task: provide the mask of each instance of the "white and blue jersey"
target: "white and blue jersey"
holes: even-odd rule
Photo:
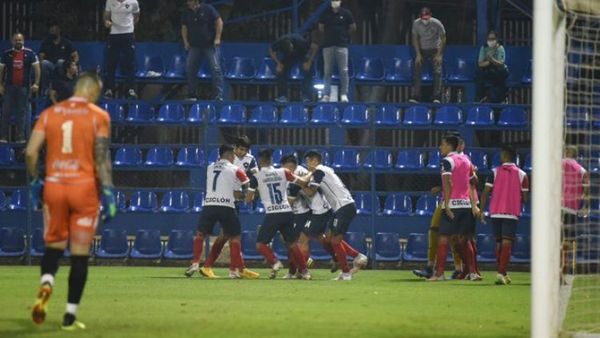
[[[334,212],[341,208],[354,202],[350,192],[332,168],[319,164],[313,174],[313,178],[309,185],[310,186],[319,188],[322,193]]]
[[[292,213],[292,209],[288,201],[287,186],[289,182],[296,183],[296,176],[291,173],[288,169],[282,168],[276,169],[271,166],[262,168],[255,174],[252,177],[250,181],[249,191],[253,192],[258,190],[261,199],[265,208],[267,214],[288,212]]]

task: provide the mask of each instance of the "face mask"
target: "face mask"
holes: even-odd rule
[[[496,47],[497,43],[497,41],[495,40],[488,40],[487,43],[488,47],[492,48]]]
[[[341,5],[341,1],[332,1],[331,3],[331,7],[335,9],[340,7]]]
[[[430,23],[430,19],[421,19],[421,20],[425,25],[429,25]]]
[[[15,42],[14,47],[17,50],[21,50],[23,48],[23,44],[21,43],[16,43]]]

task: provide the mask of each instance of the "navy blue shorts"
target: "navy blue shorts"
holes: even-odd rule
[[[355,203],[351,203],[342,207],[333,213],[333,217],[334,217],[332,225],[332,233],[335,235],[345,235],[349,228],[352,221],[356,215],[357,211]]]
[[[214,227],[217,222],[219,223],[225,235],[229,237],[237,236],[241,234],[241,224],[238,216],[234,208],[222,206],[205,206],[202,211],[197,230],[205,235],[209,235],[213,233]]]
[[[311,211],[309,211],[304,213],[298,214],[294,214],[293,220],[294,224],[293,230],[295,241],[297,240],[302,232],[309,222],[311,218]]]
[[[492,218],[492,222],[493,232],[495,237],[497,241],[503,238],[509,239],[513,240],[516,236],[518,221],[514,219],[498,218]]]
[[[577,215],[567,213],[563,211],[562,214],[562,236],[563,240],[570,241],[575,240],[578,234],[577,227]]]
[[[322,235],[326,232],[328,226],[331,226],[333,221],[333,212],[330,210],[322,214],[313,214],[310,219],[310,220],[306,225],[302,231],[303,233],[312,238],[316,238]]]
[[[471,234],[475,233],[475,225],[476,221],[472,213],[471,208],[456,208],[452,210],[455,219],[451,220],[449,219],[444,209],[442,209],[442,213],[441,217],[439,230],[439,234],[444,235],[460,235]]]
[[[294,228],[294,214],[291,212],[285,212],[281,213],[276,213],[266,214],[257,236],[257,243],[270,244],[278,230],[280,232],[283,238],[286,243],[291,243],[295,242],[293,226]]]

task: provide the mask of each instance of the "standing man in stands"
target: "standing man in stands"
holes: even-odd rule
[[[337,66],[340,77],[340,102],[348,102],[349,75],[348,68],[348,47],[351,41],[350,34],[356,30],[356,25],[352,13],[347,9],[341,7],[342,0],[335,0],[331,2],[331,8],[326,10],[321,17],[319,23],[319,31],[324,33],[323,48],[324,76],[324,95],[321,101],[326,102],[330,101],[331,89],[331,80],[334,62]]]
[[[302,92],[303,98],[303,102],[310,102],[312,95],[312,82],[313,78],[312,67],[314,58],[318,51],[319,46],[305,38],[296,34],[282,36],[271,45],[269,51],[271,57],[276,63],[277,89],[279,97],[275,100],[280,103],[284,103],[288,102],[287,91],[288,74],[293,66],[298,63],[302,64],[303,77]]]
[[[61,29],[58,22],[51,22],[49,25],[48,37],[44,40],[42,42],[39,53],[39,59],[41,63],[42,75],[42,82],[41,86],[42,94],[45,95],[51,82],[59,76],[60,76],[63,69],[63,64],[69,61],[75,61],[78,65],[79,61],[79,54],[74,48],[72,42],[61,35]]]
[[[201,65],[202,59],[205,59],[209,64],[212,77],[212,85],[216,101],[223,101],[223,77],[220,62],[220,54],[219,50],[221,43],[221,37],[223,29],[223,21],[220,15],[214,7],[210,4],[202,3],[198,0],[187,0],[187,8],[184,12],[182,18],[181,34],[185,49],[188,51],[186,72],[188,80],[188,99],[192,100],[196,100],[198,95],[198,82],[197,73]]]
[[[112,98],[115,84],[115,73],[120,59],[121,70],[125,76],[125,84],[128,89],[128,98],[133,99],[137,99],[137,95],[134,88],[135,64],[135,51],[134,28],[140,17],[140,8],[137,0],[107,0],[103,17],[105,27],[110,29],[107,45],[106,86],[105,97]]]
[[[35,94],[39,89],[41,71],[38,59],[34,52],[30,49],[24,47],[25,40],[23,34],[17,33],[13,35],[12,42],[13,47],[3,52],[0,61],[0,94],[3,98],[2,117],[0,128],[0,143],[7,143],[10,126],[11,116],[14,112],[16,116],[16,125],[17,135],[12,139],[18,143],[26,143],[25,130],[29,116],[27,112],[27,103],[30,91]],[[30,85],[30,73],[33,67],[35,78],[34,83]],[[6,69],[6,78],[3,77]]]
[[[425,62],[431,63],[433,70],[434,83],[433,84],[433,103],[440,103],[442,92],[442,73],[443,55],[446,43],[446,35],[444,25],[437,19],[432,17],[432,13],[430,9],[426,7],[421,9],[420,17],[413,22],[412,29],[412,43],[415,51],[413,89],[412,97],[409,102],[414,103],[418,103],[421,98],[422,67]]]

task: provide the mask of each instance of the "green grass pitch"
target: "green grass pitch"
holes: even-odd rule
[[[197,337],[472,337],[528,337],[530,330],[530,275],[526,273],[512,273],[513,284],[509,286],[493,286],[495,272],[484,272],[484,282],[453,281],[430,283],[417,279],[408,271],[386,270],[359,272],[351,282],[330,281],[334,276],[326,270],[313,270],[314,281],[264,280],[268,270],[258,270],[264,277],[259,280],[206,280],[199,277],[187,278],[183,276],[184,268],[144,267],[91,267],[78,318],[87,325],[87,331],[65,332],[59,329],[66,302],[68,267],[61,266],[46,322],[38,328],[30,320],[30,310],[39,284],[39,267],[0,266],[0,338],[41,337],[108,337],[112,338]],[[225,276],[226,269],[215,269],[219,275]]]

